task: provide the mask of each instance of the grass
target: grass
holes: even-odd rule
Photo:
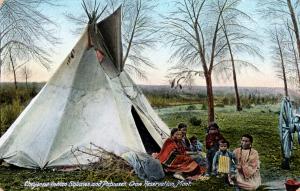
[[[276,106],[273,106],[274,111],[270,111],[267,107],[246,109],[241,112],[232,112],[231,107],[220,108],[216,108],[216,118],[221,128],[222,134],[230,141],[232,149],[239,146],[239,140],[241,135],[245,133],[249,133],[253,135],[254,139],[253,147],[259,151],[261,163],[261,171],[263,182],[280,179],[285,179],[285,177],[300,177],[300,149],[298,145],[295,147],[291,164],[291,171],[280,169],[281,161],[280,142],[277,129],[278,121],[278,114],[275,110]],[[144,183],[135,176],[130,176],[127,171],[121,171],[112,175],[107,179],[107,174],[104,174],[100,171],[87,171],[61,172],[54,172],[47,170],[31,170],[7,167],[0,167],[0,186],[6,190],[32,190],[23,186],[26,181],[37,182],[68,182],[72,181],[85,182],[94,182],[105,181],[122,182],[126,181],[128,183],[132,181]],[[169,127],[174,127],[180,122],[187,122],[190,117],[195,116],[205,121],[206,117],[206,111],[200,110],[185,110],[181,107],[174,107],[174,112],[165,113],[159,110],[160,117],[167,123]],[[213,178],[204,182],[195,182],[188,186],[180,186],[171,190],[233,190],[229,187],[224,187],[223,181],[217,178]],[[206,129],[204,125],[194,126],[191,123],[188,130],[188,136],[196,135],[202,142],[205,136]],[[95,190],[169,190],[171,187],[133,187],[110,188],[95,188]],[[56,187],[54,188],[36,188],[33,190],[75,190],[71,187]],[[178,181],[168,176],[164,181],[170,181],[177,185]],[[76,190],[90,190],[90,187],[76,187]],[[172,108],[167,109],[172,110]]]

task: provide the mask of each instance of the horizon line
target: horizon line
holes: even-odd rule
[[[240,86],[237,88],[279,88],[283,89],[283,87],[277,86],[271,87],[273,86]],[[135,83],[136,85],[141,86],[168,86],[172,87],[170,85],[166,84],[143,84]],[[234,88],[234,86],[227,85],[221,86],[223,85],[215,85],[217,86],[213,86],[213,88],[216,87],[218,88],[223,87],[230,88]],[[35,83],[45,84],[48,82],[46,81],[29,81],[31,82],[27,82],[30,84]],[[14,84],[14,82],[10,81],[1,81],[0,84],[8,83],[9,84]],[[192,87],[207,87],[204,85],[192,85]],[[26,83],[25,81],[18,81],[20,82],[16,82],[20,84],[21,83]],[[187,85],[183,85],[183,87],[188,87]],[[287,88],[289,89],[296,90],[292,88],[291,88]]]

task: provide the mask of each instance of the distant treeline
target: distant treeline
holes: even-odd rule
[[[147,91],[144,93],[150,102],[152,106],[157,107],[162,107],[175,105],[188,104],[197,103],[206,105],[206,95],[203,93],[194,94],[184,93],[179,94],[171,91],[167,92],[149,92]],[[276,104],[280,102],[282,98],[282,95],[263,95],[250,93],[247,95],[242,95],[240,96],[242,107],[250,108],[252,104],[256,105],[263,104]],[[223,107],[226,105],[234,105],[235,103],[235,98],[234,94],[227,94],[225,95],[218,95],[214,96],[215,104],[216,107]]]
[[[183,104],[191,104],[193,103],[206,104],[206,91],[205,87],[199,86],[195,86],[191,88],[185,87],[182,89],[172,89],[168,86],[140,86],[146,96],[154,107],[160,107],[176,105]],[[252,105],[269,104],[278,104],[281,100],[284,93],[282,88],[265,88],[257,87],[259,88],[245,87],[246,88],[240,87],[240,96],[242,107],[248,108]],[[233,87],[214,87],[214,101],[216,107],[222,107],[226,105],[235,105],[235,97]],[[293,92],[292,96],[295,101],[299,103],[299,96],[297,92]]]

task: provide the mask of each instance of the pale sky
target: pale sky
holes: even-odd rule
[[[45,8],[44,13],[57,23],[58,27],[56,33],[59,38],[61,38],[61,42],[58,46],[54,47],[54,53],[52,58],[53,62],[50,72],[42,67],[32,64],[33,75],[28,81],[47,81],[52,76],[54,72],[71,50],[78,40],[79,36],[74,36],[71,31],[76,28],[75,24],[67,20],[63,14],[67,12],[75,15],[81,13],[83,10],[81,6],[81,0],[60,0],[65,6],[50,8]],[[245,71],[238,74],[238,86],[259,87],[283,87],[281,80],[276,78],[274,68],[269,57],[268,42],[264,42],[262,49],[262,54],[266,55],[264,61],[257,59],[249,59],[263,72]],[[156,48],[151,50],[147,50],[145,53],[155,65],[156,69],[152,69],[147,72],[148,81],[142,81],[138,79],[133,79],[137,84],[160,85],[167,85],[169,80],[165,77],[168,73],[168,68],[174,65],[168,61],[171,51],[163,44],[158,44]],[[244,0],[241,7],[245,11],[252,16],[256,20],[257,24],[256,30],[259,35],[263,35],[262,28],[265,24],[258,15],[255,14],[255,3],[251,0]],[[166,11],[170,8],[167,0],[161,0],[158,7],[158,12],[162,12]],[[212,84],[215,86],[232,86],[232,81],[230,80],[225,82],[214,79]],[[195,85],[205,85],[204,79],[196,78],[195,81]],[[13,80],[13,76],[5,76],[4,81],[9,81]],[[19,81],[23,80],[19,76]]]

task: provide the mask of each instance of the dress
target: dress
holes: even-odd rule
[[[238,148],[234,150],[234,153],[237,159],[238,164],[237,165],[237,185],[241,188],[247,190],[254,190],[258,188],[261,184],[261,178],[259,170],[260,166],[259,156],[257,151],[253,148],[249,149],[244,149]]]
[[[185,175],[194,176],[192,175],[202,174],[205,170],[206,169],[200,167],[189,155],[187,155],[185,150],[181,142],[175,142],[172,138],[168,138],[165,142],[160,152],[157,156],[163,166],[164,170],[167,172],[177,172],[184,173]]]

